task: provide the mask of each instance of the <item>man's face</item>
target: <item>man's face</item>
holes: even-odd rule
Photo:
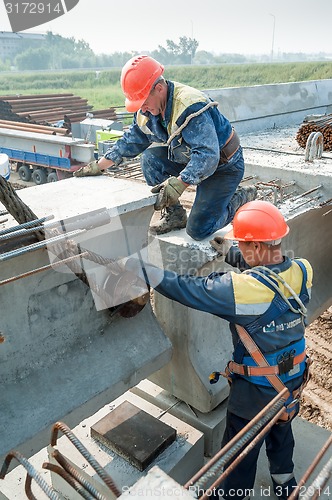
[[[142,112],[144,113],[148,112],[155,116],[157,116],[163,112],[165,100],[164,101],[163,89],[162,85],[158,84],[152,89],[148,97],[144,102],[141,107]]]
[[[238,244],[239,248],[246,263],[251,267],[253,267],[259,264],[259,260],[258,256],[259,254],[259,250],[257,247],[257,243],[255,242],[247,242],[239,241]]]

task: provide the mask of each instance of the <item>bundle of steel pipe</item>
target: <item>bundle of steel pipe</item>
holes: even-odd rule
[[[332,151],[332,114],[324,116],[321,118],[314,119],[303,123],[300,127],[297,133],[296,138],[299,145],[304,148],[306,147],[308,136],[313,132],[321,132],[323,135],[323,149],[326,151]]]

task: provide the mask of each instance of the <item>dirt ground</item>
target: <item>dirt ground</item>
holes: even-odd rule
[[[327,429],[332,430],[332,345],[332,306],[307,327],[306,334],[307,350],[313,361],[311,368],[311,378],[303,394],[302,407],[300,413],[302,417],[309,421]]]

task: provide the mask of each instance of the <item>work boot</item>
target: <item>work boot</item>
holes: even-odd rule
[[[152,234],[164,234],[173,230],[178,229],[182,229],[186,227],[187,219],[187,215],[186,211],[180,203],[166,208],[165,210],[161,212],[161,217],[159,222],[149,227]]]
[[[239,187],[234,194],[230,201],[230,205],[231,205],[235,212],[243,205],[248,202],[255,200],[257,196],[257,189],[254,185],[250,185],[250,186]]]

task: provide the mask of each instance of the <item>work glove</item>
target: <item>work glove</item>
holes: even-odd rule
[[[187,186],[186,184],[176,177],[172,176],[162,183],[158,185],[153,187],[151,190],[152,193],[158,193],[158,196],[154,206],[155,210],[161,210],[165,208],[176,204],[179,198],[185,190]]]
[[[88,164],[79,168],[78,170],[73,173],[73,176],[77,177],[92,176],[101,175],[102,173],[98,165],[97,161],[93,161]]]
[[[213,248],[217,251],[219,255],[223,255],[228,252],[228,248],[225,248],[225,245],[224,238],[220,236],[216,236],[215,238],[209,241],[209,242]]]

